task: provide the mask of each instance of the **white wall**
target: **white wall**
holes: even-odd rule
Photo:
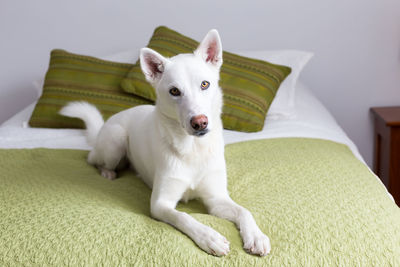
[[[368,164],[372,164],[372,122],[369,112],[369,106],[400,104],[400,0],[324,0],[311,0],[231,1],[227,0],[215,1],[210,0],[196,1],[173,0],[169,1],[88,0],[84,1],[76,0],[63,1],[49,0],[24,1],[2,0],[0,4],[0,123],[34,100],[35,96],[31,82],[44,75],[47,67],[50,49],[61,48],[74,52],[98,56],[133,47],[145,46],[154,28],[159,25],[166,25],[199,40],[211,28],[216,28],[220,31],[225,49],[275,49],[290,48],[314,51],[316,55],[304,72],[302,78],[333,114],[341,125],[358,146]]]

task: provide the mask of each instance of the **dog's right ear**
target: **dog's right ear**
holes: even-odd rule
[[[168,60],[160,54],[153,50],[149,48],[142,48],[140,51],[140,63],[142,71],[146,77],[147,81],[153,84],[158,81],[161,77],[165,69],[165,66]]]

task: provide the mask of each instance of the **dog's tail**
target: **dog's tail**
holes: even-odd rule
[[[59,111],[59,114],[69,117],[79,118],[79,119],[83,120],[86,126],[87,131],[86,132],[86,137],[87,141],[90,146],[94,146],[99,132],[104,123],[103,117],[97,108],[93,105],[86,102],[80,101],[82,102],[70,102]]]

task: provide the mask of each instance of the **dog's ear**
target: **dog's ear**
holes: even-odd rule
[[[220,38],[217,30],[214,29],[209,31],[198,47],[194,52],[194,54],[198,55],[206,61],[206,62],[211,64],[217,67],[217,68],[221,67],[223,61],[222,58],[222,46]]]
[[[160,79],[165,69],[165,66],[168,60],[160,54],[153,50],[149,48],[142,48],[140,51],[140,64],[142,71],[144,74],[148,82],[152,83],[152,84]]]

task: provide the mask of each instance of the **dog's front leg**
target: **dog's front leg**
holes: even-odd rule
[[[270,242],[269,238],[260,230],[255,221],[252,215],[248,210],[234,202],[226,192],[223,196],[219,195],[218,196],[203,198],[204,202],[208,209],[210,213],[214,215],[234,222],[239,229],[243,240],[245,250],[252,254],[256,254],[262,256],[269,254],[271,249]]]
[[[178,202],[181,198],[188,187],[184,182],[176,179],[161,179],[154,182],[151,200],[151,213],[154,218],[167,223],[173,226],[190,237],[197,245],[205,251],[213,255],[220,256],[227,255],[229,251],[229,243],[226,238],[211,228],[199,222],[189,215],[187,213],[178,211],[175,208]]]

